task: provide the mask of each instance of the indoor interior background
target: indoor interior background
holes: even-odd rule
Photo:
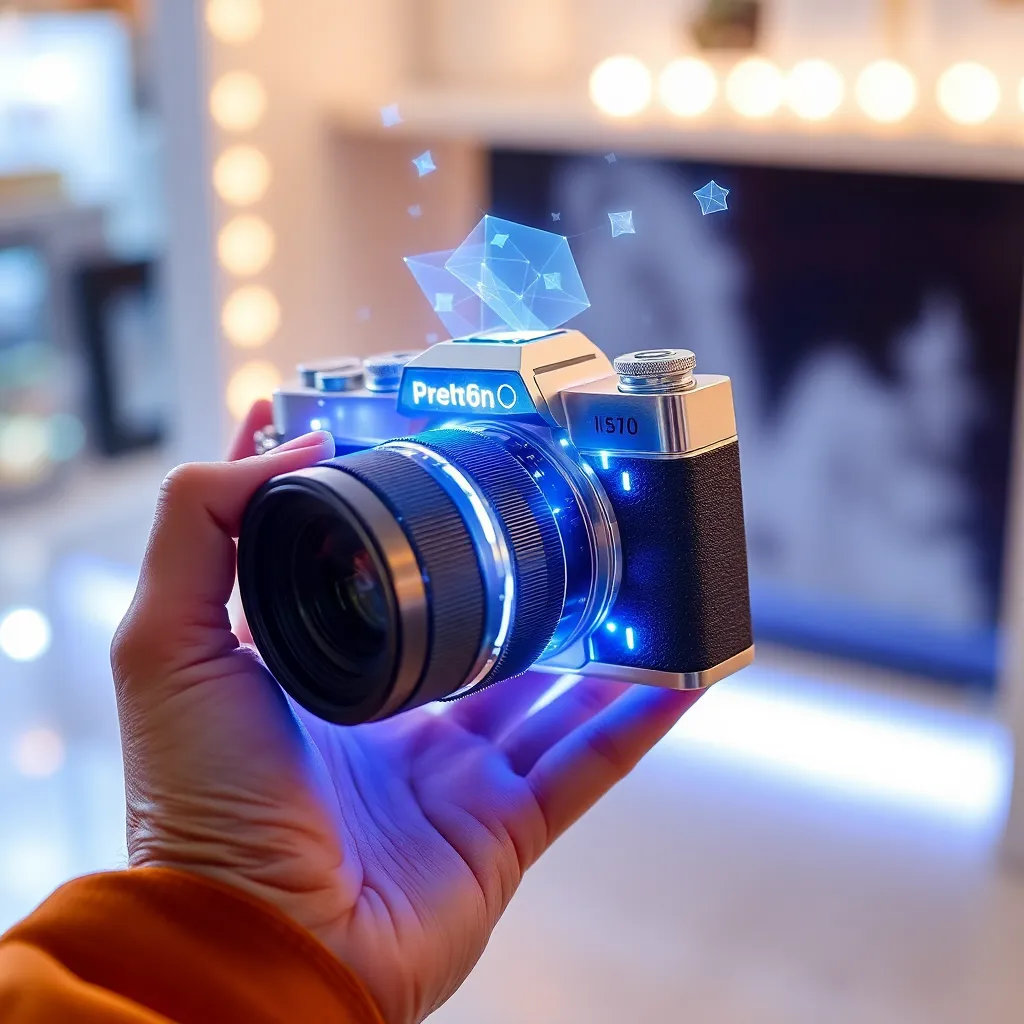
[[[438,1021],[1017,1022],[1024,999],[1018,964],[1024,941],[1023,825],[1013,813],[1013,744],[1021,723],[1024,535],[1017,490],[1020,327],[1024,279],[1024,3],[1007,0],[330,0],[160,0],[0,2],[0,927],[73,874],[124,863],[122,779],[106,649],[131,592],[161,476],[178,461],[218,457],[243,409],[288,378],[298,360],[423,346],[442,329],[401,258],[456,245],[487,210],[568,233],[594,306],[579,324],[612,353],[656,341],[686,346],[736,380],[760,658],[755,666],[711,691],[638,771],[532,871],[475,973]],[[729,212],[704,219],[691,192],[711,178],[730,186]],[[612,238],[607,213],[632,209],[637,234]],[[413,161],[429,150],[435,170],[421,177]]]

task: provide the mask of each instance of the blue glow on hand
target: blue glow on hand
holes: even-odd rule
[[[631,491],[631,483],[630,474],[627,472],[623,472],[621,477],[623,490],[627,492]]]

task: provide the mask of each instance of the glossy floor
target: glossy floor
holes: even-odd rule
[[[441,1024],[696,1022],[703,1024],[916,1024],[1007,1023],[1024,1020],[1024,881],[1000,867],[999,844],[1008,762],[1005,738],[988,714],[906,681],[826,666],[776,651],[736,678],[712,690],[640,768],[530,872],[469,983],[433,1018]],[[43,610],[53,626],[52,646],[35,661],[0,660],[0,925],[11,922],[70,874],[124,863],[120,762],[107,659],[108,639],[131,594],[133,568],[141,552],[161,467],[144,461],[127,474],[80,483],[71,502],[0,519],[0,606],[27,605]]]

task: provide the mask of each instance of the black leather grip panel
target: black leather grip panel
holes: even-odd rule
[[[621,541],[623,572],[619,593],[608,620],[616,625],[616,631],[598,630],[593,641],[600,661],[679,673],[705,671],[746,650],[753,643],[751,623],[738,443],[734,442],[693,457],[670,459],[611,458],[608,469],[595,467],[616,512]],[[631,627],[634,645],[631,650],[623,640],[625,627]],[[624,487],[623,474],[628,474],[629,488]]]

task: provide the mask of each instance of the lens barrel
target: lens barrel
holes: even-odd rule
[[[323,719],[344,724],[364,722],[481,687],[524,672],[544,652],[559,623],[566,591],[565,557],[555,515],[530,472],[497,441],[470,429],[432,430],[273,479],[254,496],[246,512],[239,541],[238,572],[243,605],[256,645],[277,681],[299,703]]]

